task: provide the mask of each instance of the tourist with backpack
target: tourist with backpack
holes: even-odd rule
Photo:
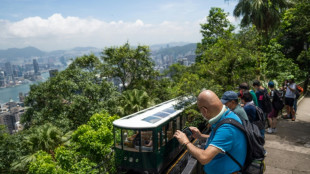
[[[287,116],[283,118],[291,118],[293,122],[294,120],[295,122],[296,117],[294,108],[293,107],[296,96],[295,92],[296,90],[296,84],[295,84],[293,76],[292,75],[289,79],[289,80],[285,85],[286,92],[285,95],[285,103],[287,112]]]
[[[269,97],[267,89],[262,86],[259,80],[255,80],[253,83],[253,86],[256,90],[256,96],[258,100],[258,107],[263,110],[264,114],[265,120],[267,120],[267,116],[272,110],[272,104]],[[266,130],[263,130],[263,135],[265,131]],[[267,126],[270,127],[270,125]]]
[[[249,122],[256,125],[259,129],[262,137],[264,138],[265,120],[264,114],[262,110],[258,107],[254,105],[252,100],[252,96],[247,90],[246,93],[245,91],[241,97],[241,101],[244,105],[244,107],[243,107],[245,111],[246,112],[249,119]]]
[[[270,90],[270,97],[272,104],[272,111],[267,115],[270,127],[267,129],[267,133],[276,133],[276,130],[277,118],[279,110],[283,110],[282,109],[284,106],[283,102],[280,96],[280,93],[274,88],[274,84],[271,80],[268,84],[268,86]]]
[[[205,139],[208,137],[206,145],[204,149],[200,149],[191,143],[183,132],[178,129],[174,135],[174,136],[179,142],[181,144],[187,147],[188,152],[202,164],[205,172],[210,174],[215,173],[226,174],[237,173],[246,169],[251,169],[247,166],[252,166],[253,158],[251,145],[253,141],[248,141],[248,135],[244,133],[244,131],[237,127],[231,124],[224,124],[217,128],[216,131],[213,131],[222,120],[231,119],[243,127],[242,122],[238,116],[228,108],[223,105],[221,101],[215,93],[209,90],[205,90],[199,94],[197,101],[197,105],[204,119],[208,120],[208,121],[211,126],[211,131],[210,135],[202,134],[196,127],[190,127],[193,137],[199,139]],[[264,163],[260,162],[255,164],[260,166]],[[246,148],[249,142],[250,149]],[[252,136],[249,136],[253,139],[256,139]]]

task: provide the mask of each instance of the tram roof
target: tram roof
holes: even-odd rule
[[[183,108],[179,109],[175,109],[175,107],[178,103],[178,99],[173,99],[154,106],[138,112],[116,120],[113,123],[113,125],[118,127],[132,129],[137,129],[154,128],[158,126],[179,114],[180,113],[185,109]]]

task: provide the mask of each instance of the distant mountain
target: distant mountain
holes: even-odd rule
[[[5,63],[3,62],[9,61],[15,63],[21,63],[25,61],[28,61],[35,57],[42,59],[62,57],[73,58],[87,54],[93,53],[98,56],[102,49],[100,49],[93,47],[78,47],[68,50],[57,50],[48,52],[42,51],[34,47],[28,47],[24,48],[10,48],[6,50],[0,50],[0,63]]]
[[[98,50],[98,48],[94,47],[76,47],[71,50],[78,51],[85,51],[94,50]]]
[[[36,57],[43,56],[47,53],[45,52],[40,50],[34,47],[28,47],[24,48],[20,48],[22,49],[16,48],[10,48],[6,50],[0,50],[0,57],[3,61],[3,59],[10,60],[10,61],[13,60],[21,58]]]
[[[150,48],[152,51],[156,51],[162,49],[174,47],[179,46],[183,46],[191,43],[185,42],[172,42],[170,43],[160,44],[150,45]]]
[[[153,53],[157,54],[166,55],[170,55],[174,56],[179,55],[185,55],[189,52],[195,52],[197,45],[196,43],[190,43],[192,44],[188,44],[181,46],[177,46],[165,48],[163,48],[153,52]]]

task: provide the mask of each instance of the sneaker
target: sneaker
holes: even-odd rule
[[[277,132],[277,129],[276,128],[272,128],[272,132],[275,133]]]
[[[268,128],[267,131],[267,133],[271,134],[272,132],[273,134],[272,128]]]
[[[296,117],[297,116],[293,116],[292,119],[292,121],[295,121]]]
[[[266,157],[268,153],[266,152],[268,151],[264,150],[264,156]]]

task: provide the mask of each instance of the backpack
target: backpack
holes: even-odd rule
[[[236,127],[244,133],[247,141],[247,153],[244,165],[242,166],[229,152],[225,152],[240,168],[241,173],[246,174],[260,174],[264,173],[265,169],[265,162],[264,164],[265,152],[266,152],[263,146],[264,146],[265,142],[264,138],[262,137],[259,129],[256,125],[251,123],[247,120],[241,120],[243,124],[241,124],[237,121],[234,119],[230,118],[226,118],[219,122],[215,128],[214,129],[214,134],[219,127],[224,124],[231,124]]]
[[[262,105],[262,109],[264,112],[265,113],[270,113],[272,110],[272,104],[270,100],[270,98],[268,94],[266,89],[264,90],[263,91],[263,98]]]
[[[284,105],[283,98],[281,96],[280,92],[278,90],[274,90],[274,94],[273,103],[272,101],[273,107],[276,109],[274,110],[278,110],[278,111],[283,109]]]
[[[303,93],[304,90],[301,86],[297,85],[296,86],[296,87],[299,93]]]
[[[253,124],[255,124],[259,129],[260,130],[265,129],[265,118],[263,110],[257,106],[253,105],[253,104],[251,105],[255,106],[256,110],[256,120],[254,120]]]
[[[303,91],[303,88],[301,86],[297,85],[296,86],[295,95],[297,96],[294,98],[298,99],[300,97],[300,93],[304,92]]]

